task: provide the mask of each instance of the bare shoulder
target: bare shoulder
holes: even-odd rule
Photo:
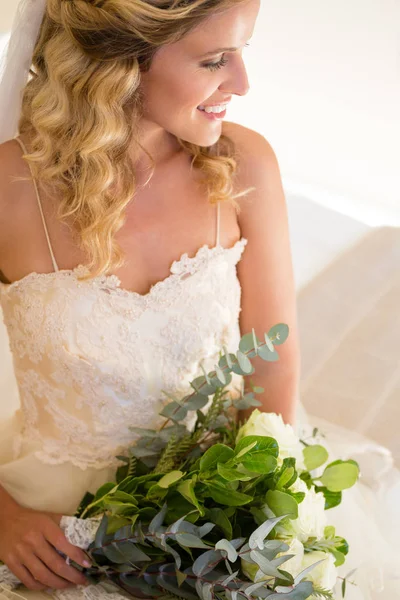
[[[0,144],[0,256],[13,232],[12,226],[15,221],[19,206],[17,200],[20,195],[15,192],[24,185],[22,182],[15,183],[14,179],[16,177],[27,176],[29,170],[28,166],[22,158],[22,152],[18,144],[15,140],[8,140]]]
[[[229,136],[235,143],[239,160],[239,166],[243,167],[246,163],[259,165],[262,164],[266,157],[275,154],[270,144],[262,134],[252,129],[237,123],[231,122],[223,122],[223,133]]]
[[[252,206],[257,205],[257,210],[260,210],[260,203],[267,204],[273,201],[280,202],[284,201],[280,170],[277,158],[273,148],[266,138],[261,133],[236,123],[224,122],[223,132],[227,134],[235,143],[236,147],[238,165],[237,170],[236,187],[241,191],[248,188],[255,188],[253,192],[240,199],[242,210],[242,221]]]

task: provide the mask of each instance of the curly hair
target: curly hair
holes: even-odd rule
[[[139,142],[138,128],[143,108],[143,98],[139,88],[141,72],[147,72],[158,49],[165,44],[176,42],[210,16],[239,3],[243,0],[75,0],[47,0],[47,5],[34,50],[29,80],[23,92],[21,114],[18,126],[20,134],[27,134],[31,142],[30,152],[24,156],[42,187],[60,199],[57,209],[57,218],[61,221],[72,218],[72,230],[80,247],[89,257],[89,274],[80,276],[83,281],[124,265],[126,258],[114,236],[125,223],[125,209],[134,196],[136,185],[135,169],[129,154],[132,143],[145,152],[153,165],[150,179],[154,173],[155,161]],[[234,194],[234,177],[237,170],[237,156],[234,141],[223,133],[215,144],[205,148],[176,137],[179,144],[191,158],[191,169],[196,168],[210,204],[228,201],[240,212],[236,199],[248,194],[253,188]]]

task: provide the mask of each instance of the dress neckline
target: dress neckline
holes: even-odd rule
[[[32,280],[50,280],[62,276],[62,277],[75,278],[79,284],[96,285],[104,286],[108,289],[112,289],[118,294],[127,297],[133,297],[144,301],[148,299],[157,291],[168,284],[172,278],[184,272],[187,267],[191,268],[208,256],[221,253],[229,253],[233,251],[238,247],[247,245],[248,240],[243,236],[233,244],[233,246],[227,248],[220,245],[210,247],[209,244],[205,244],[198,249],[193,257],[189,257],[187,252],[182,254],[179,258],[171,263],[168,276],[152,285],[147,293],[142,294],[133,290],[129,290],[121,287],[121,280],[116,274],[108,274],[99,275],[91,280],[83,281],[78,280],[79,275],[84,275],[90,271],[84,264],[78,264],[74,269],[61,269],[47,273],[42,273],[32,272],[28,274],[20,279],[10,283],[0,282],[0,294],[19,287]]]

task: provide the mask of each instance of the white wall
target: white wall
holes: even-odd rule
[[[390,224],[400,226],[400,154],[398,142],[400,138],[400,0],[261,0],[261,10],[250,48],[244,49],[251,87],[247,97],[234,99],[226,119],[238,122],[261,132],[273,145],[279,160],[285,187],[295,194],[303,195],[319,203],[370,225]],[[9,30],[16,0],[0,0],[0,32]]]
[[[227,118],[239,121],[262,132],[272,144],[279,158],[286,187],[371,225],[386,224],[400,225],[400,116],[400,0],[261,0],[261,9],[255,33],[247,52],[251,89],[246,98],[236,98],[234,110]]]

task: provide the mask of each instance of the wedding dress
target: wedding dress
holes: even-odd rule
[[[115,457],[124,453],[136,438],[129,427],[155,428],[165,420],[158,414],[170,394],[180,397],[192,391],[189,382],[201,374],[200,361],[208,373],[218,361],[222,346],[236,353],[240,339],[239,321],[241,290],[236,268],[247,243],[244,236],[228,249],[219,244],[220,211],[216,211],[217,233],[215,247],[202,246],[192,258],[186,253],[172,263],[168,277],[154,285],[146,295],[122,289],[117,275],[99,276],[93,280],[81,282],[77,277],[87,269],[82,264],[71,270],[59,270],[51,245],[37,187],[34,181],[40,213],[54,269],[51,273],[31,273],[11,284],[0,283],[0,300],[9,337],[21,403],[8,436],[14,445],[0,448],[0,484],[23,506],[72,516],[86,491],[95,491],[103,482],[111,481],[118,463]],[[329,521],[337,526],[337,534],[347,538],[354,553],[343,574],[353,565],[360,566],[361,577],[352,576],[358,586],[349,586],[348,599],[367,600],[400,598],[399,554],[395,554],[398,541],[394,520],[398,518],[390,499],[381,497],[384,491],[400,492],[400,478],[390,462],[390,454],[373,442],[353,436],[321,421],[321,429],[328,434],[324,444],[330,448],[331,457],[349,458],[359,453],[367,468],[374,459],[378,468],[371,470],[371,479],[344,494],[343,505],[328,512]],[[305,434],[317,423],[299,406],[298,429]],[[243,378],[232,373],[231,395],[240,395],[243,389]],[[29,600],[46,599],[48,595],[19,588],[16,592]],[[94,597],[91,589],[78,588],[82,598]],[[53,592],[61,600],[71,596],[71,590]],[[375,577],[384,578],[385,590],[381,596]],[[384,536],[389,521],[393,541]],[[385,482],[385,488],[377,486],[379,474]],[[382,504],[384,515],[375,509],[378,502]],[[102,590],[101,597],[114,598]],[[26,152],[21,139],[15,138]]]

